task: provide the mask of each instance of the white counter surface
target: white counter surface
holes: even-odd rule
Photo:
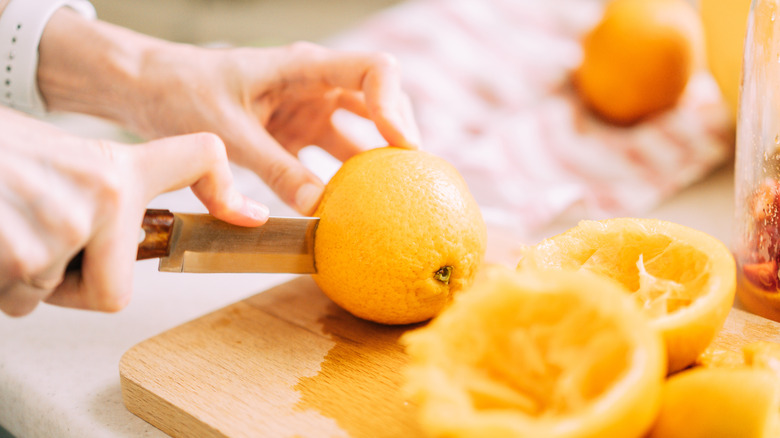
[[[130,306],[115,315],[64,309],[43,304],[29,316],[15,319],[0,314],[0,425],[17,437],[157,437],[166,435],[127,411],[122,402],[118,370],[120,356],[135,344],[175,326],[294,278],[286,274],[173,274],[156,272],[156,261],[137,262],[134,278],[134,296]],[[730,245],[733,210],[733,165],[728,163],[705,179],[680,193],[645,215],[673,221],[707,232]],[[269,204],[276,215],[287,211],[253,175],[239,171],[236,178],[242,191]],[[188,191],[180,191],[157,198],[152,205],[180,211],[203,211]],[[112,135],[112,127],[89,120],[62,118],[59,123],[77,132],[89,135]],[[547,237],[574,224],[561,223],[544,230],[538,237]],[[504,255],[493,243],[489,244],[489,257],[499,261]]]

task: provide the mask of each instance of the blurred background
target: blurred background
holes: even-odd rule
[[[136,0],[132,1],[114,0],[92,0],[100,18],[151,35],[175,41],[201,44],[219,42],[241,45],[265,45],[282,44],[300,40],[317,41],[347,28],[379,10],[402,2],[402,0],[183,0]]]
[[[483,208],[488,222],[523,240],[535,241],[536,234],[558,220],[564,227],[576,219],[623,215],[640,215],[683,188],[720,167],[728,166],[733,147],[733,116],[726,108],[735,109],[741,58],[742,37],[749,0],[689,0],[702,15],[713,79],[707,71],[695,75],[682,103],[658,116],[630,127],[614,126],[592,117],[576,96],[569,76],[582,60],[580,39],[600,18],[606,0],[134,0],[92,0],[100,19],[167,40],[208,45],[270,46],[306,40],[348,50],[382,50],[396,55],[403,68],[404,89],[411,95],[426,150],[446,157],[462,173]],[[350,119],[338,124],[363,145],[381,144],[370,128]],[[338,166],[319,154],[312,159],[300,158],[325,180]],[[268,193],[253,193],[254,182],[244,192],[259,199],[267,199]],[[722,97],[715,82],[726,86]]]

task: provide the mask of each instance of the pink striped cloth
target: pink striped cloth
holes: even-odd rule
[[[603,4],[598,0],[413,0],[384,11],[326,43],[334,47],[353,50],[382,50],[394,54],[400,62],[405,90],[411,95],[425,149],[445,158],[460,170],[481,206],[488,225],[509,230],[514,234],[529,234],[563,217],[572,220],[641,214],[680,189],[703,177],[733,154],[733,121],[714,81],[707,72],[695,73],[678,107],[630,128],[614,127],[595,118],[581,105],[570,84],[570,74],[582,59],[578,38],[599,19]]]

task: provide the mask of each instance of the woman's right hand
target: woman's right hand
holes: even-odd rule
[[[237,225],[258,226],[267,221],[268,209],[238,193],[234,187],[224,145],[217,136],[205,133],[166,138],[138,145],[126,145],[103,140],[83,139],[9,109],[0,107],[0,221],[0,310],[10,315],[19,316],[29,313],[42,301],[62,306],[116,312],[128,303],[132,290],[132,274],[137,248],[140,225],[148,202],[160,193],[189,186],[213,216]],[[67,264],[83,248],[82,272],[64,274]]]

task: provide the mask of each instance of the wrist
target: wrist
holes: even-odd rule
[[[54,15],[44,31],[39,47],[40,57],[37,75],[39,88],[50,110],[76,112],[97,116],[122,124],[126,122],[128,107],[139,100],[141,77],[145,55],[163,42],[105,22],[87,20],[72,11],[60,9]]]
[[[90,19],[95,18],[95,11],[88,0],[18,0],[14,1],[4,1],[0,6],[2,10],[0,17],[0,65],[2,69],[0,76],[0,103],[28,112],[41,114],[46,112],[46,105],[39,91],[37,80],[37,72],[39,60],[39,44],[44,30],[53,14],[61,9],[66,8]]]

